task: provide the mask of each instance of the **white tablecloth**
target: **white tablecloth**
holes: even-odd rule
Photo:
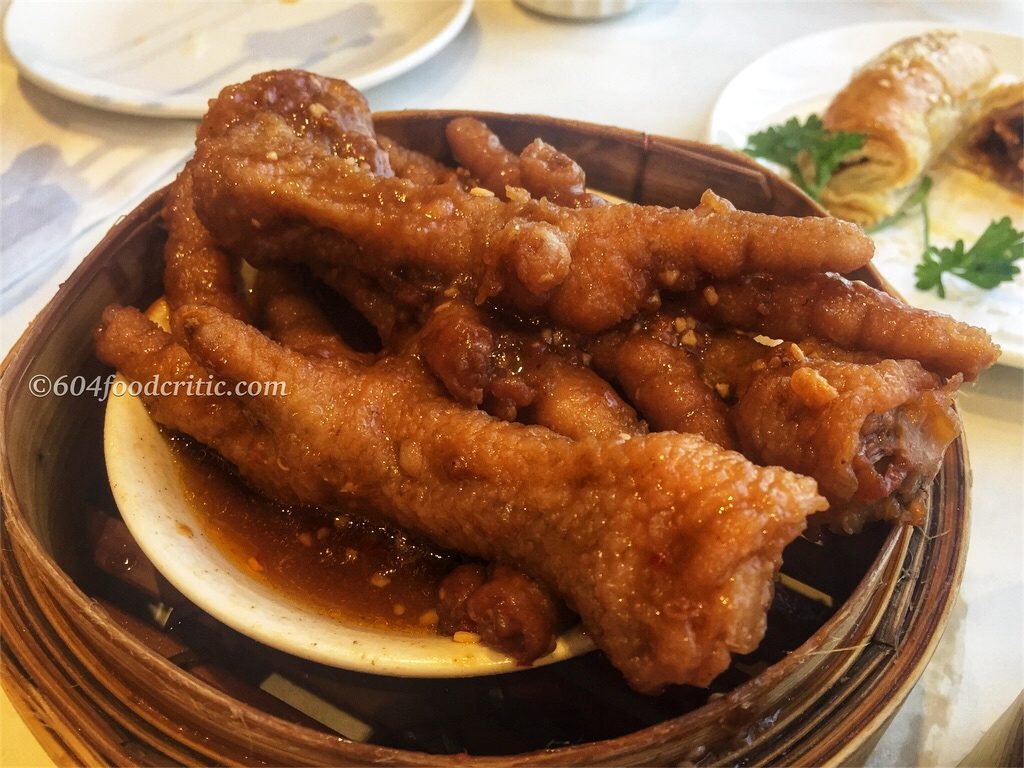
[[[472,19],[451,45],[420,68],[366,93],[374,109],[467,108],[550,114],[689,138],[702,138],[709,112],[720,90],[739,69],[777,45],[807,33],[852,23],[893,20],[926,20],[1024,34],[1024,6],[1014,2],[731,2],[727,0],[650,2],[626,17],[597,23],[564,23],[534,15],[508,0],[478,0]],[[191,122],[118,116],[65,102],[20,79],[5,51],[0,73],[0,195],[0,351],[5,352],[115,219],[168,180],[189,154],[195,125]],[[1022,688],[1022,562],[1022,468],[1024,464],[1024,378],[1021,371],[998,366],[963,391],[961,404],[974,474],[970,554],[959,601],[931,665],[872,756],[872,765],[952,765],[958,763]],[[3,763],[21,762],[5,745]]]

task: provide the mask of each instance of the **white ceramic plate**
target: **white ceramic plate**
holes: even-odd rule
[[[364,672],[405,677],[463,677],[506,673],[525,669],[506,656],[478,644],[460,644],[446,637],[383,631],[341,621],[291,599],[256,578],[248,570],[238,565],[200,532],[207,526],[187,501],[178,470],[166,441],[139,399],[127,394],[110,398],[105,412],[104,453],[110,486],[121,515],[138,544],[160,573],[197,606],[232,628],[268,646],[326,665]],[[533,663],[537,667],[570,658],[594,649],[591,641],[578,626],[562,633],[553,652]],[[158,310],[150,314],[157,322],[167,317]]]
[[[199,118],[206,112],[207,102],[227,84],[243,81],[254,73],[270,69],[301,68],[348,80],[357,88],[366,89],[408,71],[442,49],[462,29],[472,10],[473,0],[360,0],[356,2],[309,0],[92,0],[83,3],[62,0],[14,0],[5,16],[5,43],[22,74],[34,83],[71,100],[104,109],[141,115]]]
[[[822,113],[835,93],[847,83],[854,70],[895,41],[943,26],[918,22],[866,23],[835,29],[800,38],[774,49],[742,70],[724,89],[711,114],[708,130],[709,141],[732,148],[743,148],[749,135],[795,115],[803,119],[810,113]],[[947,299],[916,289],[913,271],[923,247],[922,222],[917,215],[874,235],[877,251],[873,262],[886,279],[912,304],[950,315],[988,330],[1003,351],[1000,363],[1024,368],[1024,275],[987,292],[955,277],[944,277]],[[992,219],[1010,216],[1018,230],[1024,227],[1024,199],[961,170],[940,167],[932,173],[935,183],[930,195],[931,243],[945,247],[962,238],[970,246]],[[960,30],[965,37],[988,48],[999,68],[1009,76],[1024,78],[1024,38],[982,31]]]

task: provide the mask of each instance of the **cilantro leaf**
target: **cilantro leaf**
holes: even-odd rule
[[[811,114],[803,124],[795,117],[780,125],[773,126],[749,136],[744,150],[747,154],[777,163],[789,171],[795,184],[816,200],[820,200],[823,189],[844,158],[849,154],[863,147],[865,135],[841,131],[833,133],[826,129],[818,115]]]
[[[940,297],[945,298],[945,290],[941,277],[946,273],[954,274],[984,289],[991,289],[1003,282],[1012,280],[1021,270],[1014,262],[1024,259],[1024,233],[1014,228],[1008,216],[1000,220],[991,222],[984,232],[970,249],[966,249],[963,240],[959,240],[950,248],[928,246],[922,255],[921,262],[915,267],[916,287],[922,290],[935,289]]]

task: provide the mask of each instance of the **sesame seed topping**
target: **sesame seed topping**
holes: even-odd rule
[[[529,192],[523,188],[506,185],[506,196],[509,202],[523,204],[529,202],[530,198]]]
[[[680,271],[677,269],[673,269],[669,270],[665,270],[659,274],[659,280],[663,286],[672,286],[677,282],[680,276]]]

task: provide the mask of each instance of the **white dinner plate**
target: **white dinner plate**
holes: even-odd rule
[[[749,135],[795,115],[802,119],[812,113],[822,114],[834,94],[848,82],[855,69],[898,40],[944,26],[916,21],[862,24],[834,29],[796,39],[767,53],[741,71],[724,89],[712,112],[708,128],[709,141],[731,148],[743,148]],[[923,250],[922,217],[914,216],[873,235],[876,243],[875,267],[911,304],[947,314],[987,330],[1002,348],[1001,363],[1024,368],[1024,274],[987,292],[955,277],[944,276],[947,298],[915,288],[914,268]],[[964,171],[941,166],[931,173],[935,181],[930,197],[931,240],[934,245],[951,246],[958,238],[972,244],[992,219],[1010,216],[1018,230],[1024,227],[1024,204],[1022,197]],[[977,30],[959,30],[966,38],[987,48],[1001,71],[1008,77],[1024,78],[1024,38]]]
[[[112,386],[104,423],[104,454],[111,490],[123,519],[137,543],[159,572],[177,589],[205,612],[241,633],[273,648],[330,666],[384,675],[435,678],[491,675],[527,669],[501,653],[479,644],[458,643],[448,637],[371,628],[327,615],[276,590],[223,552],[210,537],[194,534],[209,527],[188,499],[173,453],[139,397],[117,393],[127,382],[119,376],[120,385]],[[533,662],[540,667],[594,650],[592,642],[578,625],[559,635],[554,652]],[[166,327],[166,304],[158,301],[149,316]]]
[[[309,0],[93,0],[84,3],[61,0],[14,0],[6,13],[4,33],[7,47],[22,74],[36,84],[71,100],[104,109],[140,115],[200,118],[221,88],[268,69],[298,68],[348,80],[355,88],[366,89],[404,73],[440,51],[462,29],[471,12],[474,0],[360,0],[356,2]]]

